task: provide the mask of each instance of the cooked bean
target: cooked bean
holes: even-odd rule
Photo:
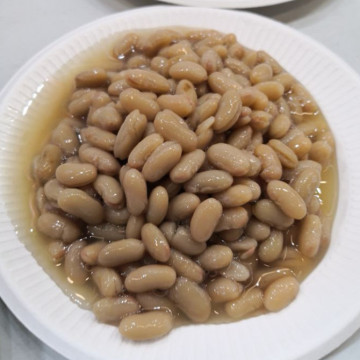
[[[57,145],[47,144],[43,149],[38,157],[36,157],[34,162],[33,169],[34,176],[41,182],[44,183],[52,178],[55,174],[56,169],[60,165],[61,161],[61,156],[62,156],[60,148]]]
[[[231,186],[233,182],[233,177],[227,172],[220,170],[208,170],[195,174],[193,178],[184,185],[185,191],[193,193],[216,193],[225,190]]]
[[[161,337],[165,335],[170,332],[173,326],[173,322],[172,315],[166,312],[162,311],[151,311],[149,312],[127,316],[121,322],[119,328],[120,333],[126,338],[137,341],[151,340],[157,338]]]
[[[196,63],[189,61],[182,61],[177,63],[176,63],[170,67],[169,72],[170,76],[176,80],[180,80],[185,79],[190,81],[194,84],[199,84],[207,79],[207,73],[205,69],[200,65]]]
[[[58,205],[62,210],[79,218],[86,222],[86,223],[95,225],[101,223],[103,219],[104,215],[104,211],[100,203],[91,197],[82,190],[76,189],[65,189],[59,194],[58,199]]]
[[[128,157],[133,149],[141,139],[145,130],[147,122],[145,115],[141,114],[139,110],[135,110],[128,114],[116,137],[114,148],[114,155],[118,158],[123,160]]]
[[[167,262],[170,257],[170,247],[166,238],[158,227],[150,223],[147,223],[142,227],[141,232],[141,238],[144,244],[146,249],[152,257],[156,260],[160,262]]]
[[[66,252],[66,248],[63,242],[59,240],[57,240],[49,243],[48,247],[48,251],[52,261],[57,264],[62,262],[64,258]]]
[[[170,201],[168,210],[167,215],[167,219],[171,221],[181,221],[191,216],[194,212],[197,207],[200,203],[199,197],[194,194],[185,192],[176,196]]]
[[[254,87],[256,88],[262,92],[267,96],[269,100],[274,101],[275,101],[281,97],[284,93],[284,86],[280,83],[276,81],[266,81],[259,83]]]
[[[273,71],[270,65],[266,64],[267,63],[263,63],[255,66],[250,72],[250,81],[254,84],[255,84],[271,80],[273,75]]]
[[[291,184],[294,182],[299,174],[306,169],[312,169],[316,171],[320,174],[322,170],[322,168],[321,164],[311,160],[301,160],[303,161],[299,161],[298,165],[295,169],[291,170],[288,170],[286,173],[284,170],[284,178],[285,180],[289,180]]]
[[[51,179],[45,183],[44,188],[43,187],[44,194],[48,200],[57,202],[58,197],[61,192],[66,188],[55,179]],[[41,209],[38,204],[38,207],[41,211]]]
[[[89,143],[94,146],[103,150],[113,152],[116,136],[112,133],[110,131],[104,130],[94,126],[87,126],[89,127],[82,128],[80,132],[82,140]]]
[[[142,227],[145,223],[145,219],[144,215],[141,215],[137,216],[131,215],[128,220],[126,225],[125,236],[127,238],[131,238],[140,239],[141,235],[141,231]]]
[[[120,168],[120,166],[118,162],[113,155],[103,150],[88,145],[88,144],[84,144],[80,146],[79,153],[80,160],[85,163],[89,163],[93,165],[97,168],[98,172],[108,175],[112,176],[117,174]]]
[[[262,144],[258,144],[255,148],[254,154],[260,159],[262,166],[262,170],[260,175],[263,179],[267,181],[280,179],[282,175],[282,167],[279,159],[277,156],[275,151],[268,145]]]
[[[147,189],[146,182],[143,175],[139,171],[135,169],[131,169],[126,172],[124,177],[123,186],[126,198],[127,206],[128,209],[131,214],[137,216],[144,212],[146,208],[148,202],[147,195]]]
[[[126,225],[127,222],[130,216],[130,213],[129,213],[127,208],[115,209],[111,207],[106,206],[105,209],[105,220],[110,223],[117,225]]]
[[[189,227],[179,226],[176,230],[175,234],[173,234],[172,238],[167,237],[168,240],[171,246],[186,255],[192,256],[201,254],[206,248],[206,244],[197,242],[192,239]],[[170,231],[173,229],[168,229],[166,230]]]
[[[298,158],[302,158],[311,151],[312,144],[311,140],[307,137],[305,135],[301,134],[301,135],[296,136],[291,140],[289,141],[287,145],[292,149],[297,156]]]
[[[325,141],[321,140],[314,142],[311,147],[309,154],[309,158],[322,164],[326,164],[329,160],[330,158],[333,153],[333,149],[329,143]]]
[[[159,74],[153,71],[148,70],[136,69],[132,69],[127,71],[126,69],[125,78],[129,85],[139,90],[144,91],[148,91],[156,93],[156,94],[161,93],[167,93],[170,89],[169,83],[166,78]]]
[[[113,131],[118,131],[122,123],[122,117],[116,109],[113,103],[110,103],[106,105],[96,109],[88,115],[87,120],[87,125],[92,125],[110,132]]]
[[[177,226],[175,222],[170,222],[166,221],[168,222],[164,222],[160,225],[160,229],[163,233],[168,241],[170,242],[175,234],[177,229],[176,228]]]
[[[53,130],[51,138],[52,143],[58,146],[63,152],[66,156],[73,155],[76,153],[79,147],[79,141],[76,133],[74,129],[68,124],[64,122],[60,122],[60,124]]]
[[[172,111],[170,110],[165,110],[158,112],[155,118],[154,123],[155,128],[158,133],[163,136],[166,140],[170,140],[178,142],[181,146],[184,152],[189,152],[195,150],[197,145],[197,138],[195,133],[190,129],[188,127],[184,120]]]
[[[92,268],[91,275],[94,282],[99,290],[100,294],[105,297],[114,297],[123,291],[123,286],[121,278],[115,270],[108,268],[97,266]]]
[[[230,265],[233,258],[233,252],[227,246],[219,245],[212,245],[207,248],[199,257],[199,263],[205,270],[210,271],[214,271],[222,269]]]
[[[291,185],[294,189],[302,198],[307,205],[315,193],[320,184],[320,174],[318,170],[314,168],[307,168],[302,171],[292,180]]]
[[[159,103],[161,109],[164,110],[164,109],[168,109],[172,111],[178,115],[182,117],[185,117],[191,114],[195,107],[195,103],[187,96],[182,94],[183,95],[175,94],[176,95],[164,94],[166,95],[161,95],[158,99],[158,105]]]
[[[267,188],[267,193],[271,200],[288,216],[295,219],[300,220],[305,216],[307,211],[305,202],[301,197],[291,186],[286,183],[282,181],[277,180],[273,180],[268,183]]]
[[[146,292],[144,293],[140,293],[136,294],[136,298],[140,304],[143,310],[147,311],[154,310],[160,310],[165,311],[173,315],[177,315],[179,311],[176,307],[174,303],[166,297],[160,294],[160,295],[153,292]]]
[[[38,217],[37,224],[37,229],[44,234],[49,237],[55,239],[60,239],[66,243],[70,243],[81,237],[81,229],[76,223],[69,219],[60,215],[53,213],[45,212]]]
[[[261,221],[280,230],[284,230],[293,225],[294,219],[284,214],[282,210],[272,201],[267,199],[262,199],[257,202],[253,207],[253,214]]]
[[[143,167],[142,172],[146,180],[150,182],[154,182],[159,180],[165,175],[177,164],[181,157],[182,150],[181,146],[177,143],[173,141],[166,141],[155,149],[155,150],[149,157],[146,161]]]
[[[208,76],[208,83],[212,91],[219,94],[223,95],[225,93],[230,90],[233,90],[238,91],[242,89],[242,86],[235,80],[230,78],[224,74],[220,72],[214,72]]]
[[[73,163],[67,163],[61,165],[57,167],[56,172],[56,179],[62,184],[69,187],[81,187],[87,185],[91,183],[96,179],[97,175],[97,170],[95,166],[91,164]]]
[[[170,178],[166,177],[160,182],[160,185],[164,187],[168,193],[169,199],[171,199],[177,195],[180,191],[182,188],[181,184],[179,184],[172,182]]]
[[[280,231],[276,230],[272,230],[270,236],[261,243],[259,247],[258,253],[260,260],[266,263],[272,262],[276,260],[280,257],[283,247],[283,233]]]
[[[245,230],[247,235],[252,238],[253,238],[258,241],[262,241],[269,237],[270,233],[271,230],[269,225],[257,220],[258,219],[252,218],[248,223]]]
[[[248,214],[244,207],[235,207],[233,208],[224,209],[223,213],[215,229],[216,232],[224,231],[225,230],[236,229],[244,227],[247,224],[248,220]]]
[[[220,271],[220,273],[223,277],[239,282],[247,281],[250,277],[250,272],[248,268],[244,265],[237,261],[233,260],[228,267]]]
[[[116,225],[109,223],[101,223],[103,224],[95,225],[88,225],[87,228],[89,234],[93,237],[102,239],[106,241],[113,241],[123,239],[125,238],[125,228],[122,226]]]
[[[114,178],[107,175],[98,175],[96,179],[93,184],[94,188],[97,192],[103,199],[105,204],[111,206],[118,205],[123,203],[124,197],[123,191],[119,182]]]
[[[120,59],[121,58],[126,55],[130,52],[135,48],[137,44],[139,39],[139,35],[134,33],[129,33],[124,36],[119,41],[115,43],[113,51],[115,56]]]
[[[107,267],[111,267],[118,266],[136,261],[137,261],[143,258],[145,252],[145,248],[143,244],[140,240],[134,239],[122,239],[124,240],[115,241],[107,245],[99,251],[98,259],[98,263],[103,266]]]
[[[278,139],[283,137],[288,131],[291,125],[291,121],[287,115],[283,114],[279,114],[271,123],[268,132],[270,137]]]
[[[263,294],[260,289],[255,287],[249,289],[245,292],[237,299],[226,303],[225,308],[226,313],[233,319],[240,319],[253,312],[259,309],[263,306]]]
[[[197,105],[190,118],[190,124],[192,124],[192,126],[196,126],[215,114],[218,108],[219,102],[221,98],[220,94],[216,94],[208,93],[202,97],[198,100]]]
[[[137,48],[142,51],[149,56],[150,56],[156,53],[161,49],[169,45],[173,42],[178,40],[180,38],[180,34],[174,30],[168,29],[162,29],[158,30],[143,38],[138,42]]]
[[[107,74],[105,70],[101,68],[95,68],[93,69],[88,71],[84,71],[79,74],[75,77],[76,87],[79,88],[83,87],[84,88],[94,88],[101,87],[105,85],[106,85],[108,78],[107,79]]]
[[[252,201],[256,200],[260,197],[261,193],[261,189],[259,185],[256,181],[250,179],[244,178],[238,178],[233,182],[236,184],[245,185],[249,187],[252,192]]]
[[[81,259],[85,264],[90,265],[96,265],[97,263],[98,255],[100,251],[106,244],[106,242],[102,240],[93,243],[82,248],[80,254]]]
[[[214,49],[210,48],[203,53],[200,60],[200,63],[202,66],[207,72],[209,74],[213,73],[213,72],[221,70],[223,67],[223,63],[221,58],[218,54]]]
[[[250,144],[253,131],[251,127],[249,126],[245,126],[231,132],[227,140],[227,143],[239,149],[244,149]]]
[[[233,185],[233,186],[222,192],[214,194],[213,197],[221,203],[223,207],[234,207],[241,206],[252,200],[253,195],[251,190],[248,186],[244,185]]]
[[[245,106],[252,108],[250,109],[259,110],[265,110],[268,105],[268,99],[266,95],[255,87],[245,87],[247,88],[240,89],[239,92],[242,101],[242,105]]]
[[[133,56],[129,57],[126,64],[128,69],[144,68],[148,68],[150,65],[150,59],[147,57],[143,55],[131,55]]]
[[[212,235],[216,227],[218,222],[222,215],[222,206],[220,202],[212,198],[209,198],[200,203],[197,207],[191,219],[190,226],[191,235],[193,239],[198,242],[206,242]]]
[[[168,211],[169,201],[169,197],[167,192],[165,188],[161,186],[157,186],[157,187],[153,189],[149,197],[148,207],[147,209],[146,218],[148,222],[157,225],[161,224],[165,217]]]
[[[299,249],[302,254],[308,257],[312,258],[316,256],[319,251],[321,240],[322,230],[322,226],[320,218],[316,215],[308,214],[304,219],[301,224],[299,237],[298,238]]]
[[[279,140],[275,139],[271,139],[268,143],[268,145],[270,145],[277,155],[283,167],[292,169],[296,167],[298,164],[298,159],[296,155],[291,148],[290,148],[285,144]]]
[[[205,155],[204,151],[198,149],[183,155],[177,165],[171,170],[170,175],[171,180],[176,183],[183,183],[191,179],[194,175],[201,167],[205,160]]]
[[[176,274],[173,268],[165,265],[146,265],[142,266],[128,274],[125,280],[125,286],[128,291],[138,293],[144,292],[157,289],[163,290],[171,288],[174,284],[176,280]]]
[[[170,289],[169,296],[172,301],[184,312],[186,316],[196,323],[205,322],[209,318],[211,311],[211,301],[206,291],[194,282],[184,277],[179,277],[176,282],[174,286]]]
[[[83,284],[87,279],[89,275],[87,270],[81,260],[80,254],[82,250],[86,244],[86,242],[81,240],[77,240],[70,245],[65,254],[64,269],[66,275],[73,283],[78,284]]]
[[[242,285],[230,279],[222,277],[217,277],[209,282],[207,286],[207,291],[210,297],[214,303],[222,303],[233,300],[239,297],[243,289]]]
[[[235,241],[239,239],[243,233],[243,229],[241,228],[239,229],[235,229],[225,230],[217,233],[217,237],[218,235],[221,239],[227,241],[225,242],[230,242]]]
[[[299,290],[299,284],[297,280],[292,276],[286,276],[275,281],[267,287],[264,293],[264,305],[267,310],[275,312],[280,310],[284,308],[290,304],[294,299],[297,295]]]
[[[215,144],[209,147],[207,151],[207,157],[212,164],[221,169],[226,171],[234,176],[242,176],[246,175],[250,168],[249,157],[246,152],[235,147],[224,143],[218,143],[220,144]]]
[[[200,124],[199,125],[196,130],[197,140],[197,147],[200,149],[205,149],[209,144],[213,138],[214,132],[212,128],[213,124],[214,124],[215,118],[212,116],[207,119]]]
[[[125,317],[140,311],[140,306],[138,302],[133,297],[128,295],[123,295],[125,296],[107,298],[103,298],[95,302],[92,309],[98,321],[106,323],[117,323]]]
[[[165,77],[168,77],[169,75],[169,70],[170,66],[169,62],[167,58],[162,56],[156,56],[151,59],[150,68],[155,71],[161,75]]]

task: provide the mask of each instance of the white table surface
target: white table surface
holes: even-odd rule
[[[97,18],[136,7],[159,4],[163,4],[153,1],[139,0],[7,0],[0,0],[0,89],[27,60],[44,47],[65,33]],[[275,6],[249,10],[280,21],[317,40],[344,59],[351,66],[360,74],[360,0],[296,0],[291,2]],[[0,360],[67,360],[35,337],[15,318],[0,299]],[[360,359],[360,330],[339,348],[322,360],[347,360]]]

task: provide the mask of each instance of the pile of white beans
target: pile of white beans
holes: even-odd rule
[[[307,90],[265,52],[247,49],[238,43],[235,36],[210,30],[181,30],[160,29],[149,32],[128,33],[115,43],[113,54],[118,60],[117,70],[97,68],[80,73],[75,80],[76,87],[68,103],[68,117],[62,119],[52,133],[49,141],[34,160],[33,177],[36,184],[37,230],[50,239],[49,252],[55,263],[61,263],[68,279],[80,285],[92,280],[101,295],[92,307],[98,321],[119,325],[121,335],[133,340],[147,340],[165,335],[173,328],[175,317],[185,317],[196,323],[206,322],[215,311],[233,319],[240,319],[263,310],[277,311],[287,306],[298,294],[297,268],[300,259],[317,258],[324,240],[321,207],[318,191],[322,170],[333,160],[334,144],[332,136]]]

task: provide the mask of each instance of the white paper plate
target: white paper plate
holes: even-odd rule
[[[187,359],[227,359],[240,357],[249,360],[268,359],[287,360],[319,358],[339,345],[360,326],[360,283],[358,279],[360,246],[358,239],[360,232],[360,177],[359,168],[360,148],[360,81],[358,75],[337,57],[320,45],[288,27],[257,15],[233,11],[159,6],[130,11],[107,17],[76,30],[48,47],[32,59],[19,71],[2,92],[0,98],[0,145],[0,295],[16,316],[37,336],[60,353],[73,360],[112,359]],[[15,193],[22,189],[14,189],[9,172],[23,156],[17,150],[17,144],[25,139],[31,126],[22,115],[34,101],[34,90],[39,89],[45,80],[51,80],[57,70],[83,50],[98,43],[110,35],[123,30],[161,26],[170,26],[175,24],[194,27],[215,28],[221,31],[236,33],[240,42],[249,47],[268,51],[291,73],[297,77],[313,94],[329,122],[336,137],[340,179],[339,205],[330,248],[322,262],[302,285],[298,298],[287,308],[280,312],[224,325],[196,325],[177,328],[160,341],[135,344],[121,339],[116,328],[97,323],[91,312],[83,310],[69,300],[42,269],[18,238],[20,229],[11,224],[21,222],[24,210]],[[9,219],[8,209],[17,214],[15,219]]]
[[[159,0],[159,1],[173,4],[189,6],[198,7],[224,8],[229,8],[233,9],[237,8],[240,9],[261,7],[275,5],[292,1],[295,0]]]

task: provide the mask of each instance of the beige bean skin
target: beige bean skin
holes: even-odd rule
[[[133,168],[140,169],[142,168],[146,161],[156,148],[161,145],[164,141],[163,137],[156,133],[154,133],[147,136],[142,140],[134,147],[129,155],[128,160],[128,165]]]
[[[233,182],[233,178],[228,172],[220,170],[208,170],[195,174],[193,178],[184,185],[185,192],[196,193],[206,193],[210,194],[220,192],[225,190],[231,186]]]
[[[164,177],[160,183],[160,185],[164,187],[166,190],[170,199],[174,198],[182,189],[181,185],[173,182],[171,180],[169,177]]]
[[[136,298],[140,304],[143,310],[147,311],[156,310],[160,310],[165,311],[172,314],[173,315],[178,315],[179,311],[176,307],[174,303],[166,297],[160,294],[157,294],[153,292],[147,292],[143,293],[140,293],[136,294]]]
[[[247,174],[250,168],[249,157],[246,152],[235,147],[224,143],[218,143],[220,144],[215,144],[209,147],[206,154],[209,161],[218,168],[227,172],[234,176],[243,176]]]
[[[211,301],[206,291],[194,282],[184,277],[179,277],[176,282],[174,286],[170,289],[169,296],[172,301],[184,312],[186,316],[194,322],[199,323],[204,322],[210,317],[211,309]]]
[[[65,254],[64,269],[66,276],[72,280],[76,284],[82,284],[86,281],[89,276],[88,272],[81,260],[80,254],[81,250],[86,246],[86,242],[81,240],[77,240],[70,245]]]
[[[184,152],[189,152],[195,150],[197,145],[197,139],[196,135],[192,130],[188,128],[187,124],[171,110],[164,110],[157,113],[154,121],[154,125],[156,130],[164,139],[178,142],[181,146]]]
[[[208,82],[209,85],[212,91],[219,94],[223,95],[226,91],[233,90],[238,91],[242,89],[242,86],[236,81],[235,80],[228,77],[224,74],[220,72],[213,72],[213,73],[209,75]]]
[[[193,126],[197,125],[201,123],[207,119],[215,114],[218,108],[219,100],[220,102],[221,96],[218,94],[214,94],[210,93],[205,95],[198,100],[197,105],[191,116],[190,123]]]
[[[114,146],[114,156],[123,160],[128,157],[132,150],[138,143],[142,137],[146,127],[147,121],[146,116],[140,113],[139,110],[135,110],[128,114],[117,135]]]
[[[174,64],[170,67],[169,72],[170,76],[176,80],[180,80],[185,79],[190,81],[194,84],[198,84],[206,80],[207,80],[207,73],[205,69],[200,65],[196,63],[189,61],[183,61]]]
[[[176,196],[170,201],[168,210],[167,215],[167,219],[171,221],[180,221],[184,220],[192,215],[197,207],[200,203],[199,197],[194,194],[185,192]]]
[[[186,255],[192,256],[201,254],[206,248],[206,244],[197,242],[193,240],[190,233],[190,229],[184,226],[179,226],[174,234],[171,238],[167,238],[172,248],[174,248]],[[173,229],[166,229],[171,231]],[[163,228],[162,226],[162,231],[164,231]]]
[[[105,220],[110,223],[116,225],[126,225],[127,222],[130,216],[130,213],[129,213],[127,208],[116,209],[112,207],[106,206],[105,207]]]
[[[218,236],[223,240],[227,242],[231,242],[235,241],[239,239],[243,233],[243,229],[242,228],[240,229],[235,229],[225,230],[217,233]]]
[[[107,79],[107,74],[105,70],[101,68],[94,68],[94,69],[87,71],[82,72],[76,76],[75,80],[76,84],[76,87],[78,88],[85,87],[83,88],[94,87],[92,88],[101,87],[105,85],[106,85],[108,78]]]
[[[121,278],[115,270],[103,267],[95,266],[97,267],[92,268],[91,275],[94,282],[99,290],[100,294],[105,297],[114,297],[121,293],[123,289],[123,286]]]
[[[301,197],[291,186],[286,183],[282,181],[277,180],[273,180],[268,183],[267,188],[267,193],[270,199],[288,216],[295,219],[299,220],[305,217],[307,210],[306,205],[304,201]]]
[[[298,240],[299,248],[300,252],[307,257],[312,258],[316,256],[319,251],[321,241],[322,225],[319,216],[315,215],[309,214],[304,219],[301,224],[300,232]]]
[[[147,209],[146,216],[147,222],[151,223],[155,225],[160,225],[164,219],[168,211],[169,202],[169,198],[168,194],[166,190],[163,186],[156,186],[152,191],[149,197],[148,207]]]
[[[251,288],[243,293],[239,298],[229,302],[225,303],[225,311],[231,318],[236,319],[240,319],[253,312],[259,309],[263,306],[263,295],[262,291],[258,288]]]
[[[104,211],[100,203],[91,197],[85,192],[83,190],[75,189],[64,189],[59,195],[58,200],[58,204],[60,208],[64,211],[77,217],[89,224],[96,225],[101,223],[104,217]]]
[[[203,243],[210,239],[215,229],[220,218],[221,218],[223,209],[221,203],[215,199],[209,198],[200,203],[195,210],[190,222],[190,229],[191,235],[193,239],[198,242]]]
[[[172,249],[168,264],[175,270],[178,276],[183,276],[197,283],[201,283],[204,280],[205,274],[204,270],[195,262],[189,257],[174,249]]]
[[[73,155],[76,153],[79,147],[79,141],[77,135],[75,131],[71,126],[64,122],[60,122],[60,124],[53,130],[51,138],[51,142],[59,147],[63,152],[66,156]]]
[[[264,293],[264,305],[267,310],[274,312],[278,311],[284,308],[290,304],[294,299],[297,295],[299,290],[299,284],[297,280],[292,276],[285,276],[275,281],[267,287]]]
[[[183,155],[177,165],[171,170],[170,174],[170,178],[173,182],[178,183],[183,183],[191,179],[194,175],[200,168],[204,162],[206,156],[203,150],[198,149]]]
[[[278,100],[284,93],[284,86],[280,83],[276,81],[265,81],[260,83],[259,83],[254,87],[256,88],[262,92],[267,96],[269,100],[274,101]]]
[[[176,280],[176,273],[174,269],[166,265],[146,265],[138,268],[134,270],[128,274],[125,280],[125,286],[128,291],[138,293],[159,289],[160,290],[165,290],[171,288],[174,284]]]
[[[250,80],[252,84],[255,84],[271,80],[273,75],[273,72],[271,66],[265,63],[263,63],[255,66],[250,72]]]
[[[276,260],[280,257],[283,247],[283,233],[280,231],[276,230],[272,230],[269,237],[262,242],[259,247],[258,252],[259,257],[262,262],[268,263],[272,262]]]
[[[59,239],[66,243],[70,243],[81,237],[82,233],[80,227],[76,223],[69,219],[60,215],[52,213],[46,212],[38,216],[37,225],[37,229],[44,234],[49,237],[55,239]]]
[[[195,107],[195,103],[187,96],[183,94],[181,95],[177,94],[173,95],[169,94],[165,94],[160,96],[157,101],[159,105],[162,110],[167,109],[172,111],[181,117],[185,118],[192,113]]]
[[[115,241],[105,246],[99,253],[98,260],[98,264],[107,267],[113,267],[137,261],[143,258],[145,252],[145,248],[143,243],[139,240],[135,239],[122,239],[124,240]]]
[[[270,226],[254,218],[252,218],[248,223],[245,230],[247,235],[252,238],[253,238],[258,241],[262,241],[266,239],[270,236],[270,230],[271,232]]]
[[[150,182],[154,182],[160,180],[164,176],[177,164],[181,157],[182,150],[181,146],[177,143],[173,141],[166,141],[155,149],[155,150],[149,157],[146,161],[143,167],[142,172],[146,180]]]
[[[118,323],[122,319],[132,314],[138,313],[140,310],[140,306],[134,297],[127,295],[117,297],[103,298],[95,302],[92,309],[98,321],[105,323]]]
[[[272,201],[268,199],[259,200],[254,206],[252,210],[254,215],[256,216],[258,220],[276,228],[280,230],[284,230],[293,225],[294,219],[284,214],[280,208]]]
[[[170,29],[162,29],[154,32],[148,36],[141,39],[137,45],[137,48],[142,51],[148,56],[152,56],[156,53],[163,48],[180,39],[181,37],[178,32],[174,31]]]
[[[214,271],[219,270],[225,268],[230,265],[233,258],[233,253],[229,247],[221,245],[212,245],[207,247],[207,248],[199,257],[199,262],[203,269],[207,271]]]
[[[170,332],[173,327],[173,322],[172,315],[166,312],[157,310],[129,316],[124,318],[121,322],[119,326],[119,331],[123,337],[131,340],[138,341],[150,340],[158,338],[164,336]]]
[[[228,279],[230,279],[234,281],[239,282],[247,281],[250,277],[250,272],[248,268],[244,265],[237,261],[233,260],[228,267],[220,271],[220,274],[224,277]]]
[[[242,285],[232,280],[223,277],[219,277],[210,281],[207,286],[207,291],[210,297],[214,303],[222,303],[234,300],[239,297],[243,289]]]
[[[132,70],[127,70],[125,74],[125,78],[128,84],[132,87],[141,91],[148,91],[156,93],[156,94],[161,93],[165,93],[169,92],[170,88],[169,84],[166,78],[157,73],[153,71],[138,69],[130,69]]]
[[[256,181],[250,179],[244,178],[236,178],[234,181],[235,184],[239,184],[248,186],[251,189],[252,193],[252,201],[256,200],[260,197],[261,193],[261,189],[259,185]]]
[[[44,186],[43,188],[44,192],[44,194],[48,200],[52,201],[57,202],[58,197],[62,190],[63,191],[66,188],[55,179],[50,179],[52,180],[47,181]],[[38,206],[39,209],[41,210],[42,209]]]
[[[89,245],[87,245],[81,249],[80,255],[81,259],[85,264],[90,265],[96,265],[99,252],[107,243],[106,242],[101,240],[102,241],[97,241]]]
[[[73,163],[67,163],[59,166],[56,170],[56,179],[62,184],[68,187],[81,187],[87,185],[91,183],[96,179],[97,175],[97,170],[95,166],[91,164]]]
[[[227,140],[227,143],[239,149],[244,149],[250,144],[253,131],[251,127],[249,126],[244,126],[240,128],[233,131],[232,131]]]
[[[273,138],[279,139],[286,135],[286,134],[290,128],[291,124],[291,121],[287,115],[283,114],[279,114],[270,124],[268,132],[270,137]]]
[[[141,233],[141,238],[144,244],[146,249],[151,256],[156,260],[160,262],[167,262],[170,257],[170,247],[168,242],[166,238],[158,227],[150,223],[148,223],[142,226]]]
[[[95,126],[102,129],[110,132],[114,131],[118,131],[123,121],[121,116],[114,106],[115,104],[111,103],[104,106],[100,107],[96,109],[92,112],[90,112],[87,118],[87,124]]]
[[[266,181],[275,180],[279,180],[282,175],[282,167],[280,161],[275,152],[269,145],[261,144],[256,146],[254,153],[260,160],[262,165],[262,170],[260,176]]]
[[[238,229],[243,227],[247,224],[249,216],[247,211],[242,207],[236,207],[232,208],[224,209],[223,213],[215,229],[216,232],[233,229]]]
[[[298,165],[298,159],[295,153],[285,144],[279,140],[275,139],[271,139],[268,143],[273,149],[276,153],[283,167],[293,169]]]
[[[94,146],[103,150],[111,152],[113,151],[116,137],[113,133],[99,128],[94,126],[87,126],[89,127],[82,128],[80,132],[82,140],[89,143]]]
[[[56,169],[60,165],[61,161],[62,154],[60,149],[58,146],[51,144],[47,144],[42,150],[39,156],[35,158],[33,166],[33,171],[34,175],[40,182],[44,183],[52,178],[55,174]]]
[[[120,168],[119,164],[115,157],[111,154],[103,150],[91,146],[87,144],[82,144],[79,149],[79,155],[81,162],[85,163],[89,163],[93,165],[97,168],[98,172],[108,175],[112,176],[117,174]]]
[[[214,194],[213,197],[219,201],[224,208],[230,207],[234,207],[241,206],[247,203],[252,200],[253,195],[251,190],[248,186],[244,185],[233,185],[233,186],[222,192]]]
[[[313,168],[307,168],[302,171],[292,180],[290,184],[294,189],[302,198],[305,202],[308,205],[312,197],[315,193],[320,184],[320,173],[317,169]]]
[[[99,238],[104,240],[107,241],[113,241],[123,239],[125,238],[125,228],[122,226],[116,225],[109,223],[102,223],[98,225],[88,225],[87,228],[89,235],[90,235],[95,238]]]
[[[93,186],[96,191],[103,199],[105,204],[112,206],[119,205],[123,203],[124,199],[124,194],[120,184],[116,179],[110,176],[106,175],[98,175],[96,179],[93,184]]]
[[[115,57],[119,58],[123,56],[128,54],[136,45],[139,39],[139,35],[134,33],[129,33],[124,36],[117,42],[115,43],[113,52],[115,56]]]
[[[128,210],[132,215],[137,216],[143,213],[146,208],[148,203],[147,194],[147,187],[146,182],[143,175],[138,170],[134,169],[129,169],[124,176],[123,184],[123,188],[125,193],[127,205]]]
[[[131,215],[128,220],[126,226],[125,233],[125,237],[127,238],[131,238],[140,239],[141,235],[141,231],[142,227],[145,223],[145,219],[144,215],[141,215],[137,216]]]

